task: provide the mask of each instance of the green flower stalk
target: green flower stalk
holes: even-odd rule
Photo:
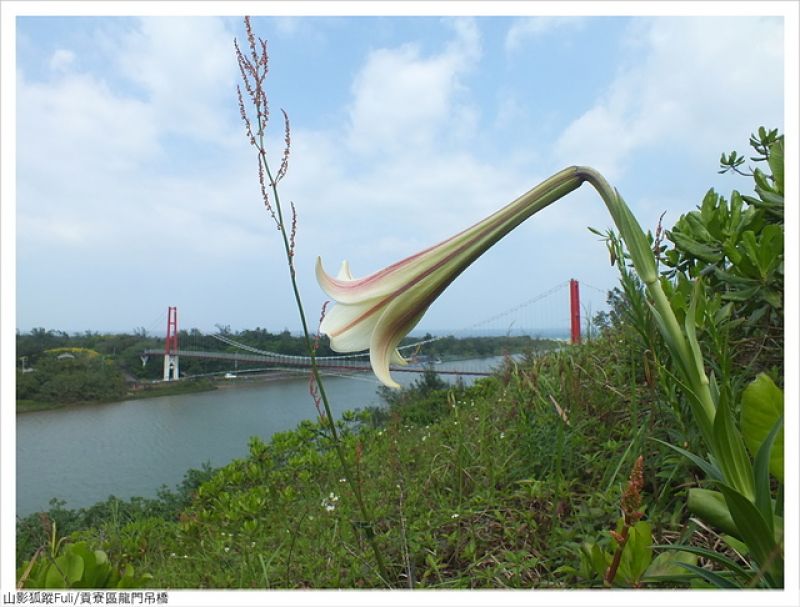
[[[311,363],[312,395],[317,405],[322,404],[330,436],[343,473],[352,491],[361,519],[358,524],[363,530],[373,551],[379,576],[384,583],[390,586],[390,578],[373,529],[372,516],[367,507],[360,486],[355,482],[339,436],[317,362],[315,340],[311,335],[297,282],[294,262],[297,219],[294,205],[290,203],[291,222],[285,220],[277,186],[288,170],[291,141],[288,115],[282,110],[285,127],[285,147],[279,170],[273,174],[268,163],[265,142],[265,132],[269,117],[269,108],[264,84],[268,71],[268,57],[266,40],[254,36],[249,17],[244,17],[249,53],[242,52],[237,40],[233,40],[244,92],[237,84],[237,94],[240,113],[250,144],[257,150],[259,183],[263,203],[280,233],[288,265],[290,281]],[[255,121],[251,121],[245,99],[255,112]]]
[[[379,380],[389,387],[398,388],[388,371],[390,362],[401,364],[405,362],[396,348],[402,339],[414,328],[430,305],[459,274],[488,249],[527,218],[580,186],[581,181],[573,167],[556,174],[486,219],[437,245],[424,250],[363,279],[353,279],[345,260],[337,277],[333,278],[324,271],[321,260],[317,260],[316,275],[321,288],[337,303],[323,320],[320,330],[331,338],[331,348],[342,353],[369,349],[372,367]]]
[[[321,331],[331,337],[331,348],[342,353],[369,349],[372,368],[379,380],[389,387],[399,387],[389,372],[390,363],[404,364],[397,350],[398,344],[417,324],[432,303],[458,275],[499,240],[528,218],[579,187],[585,181],[597,190],[607,207],[628,248],[635,268],[650,293],[662,333],[670,345],[694,400],[694,409],[704,436],[710,439],[715,408],[692,327],[685,337],[661,287],[652,251],[644,233],[625,202],[597,171],[588,167],[573,166],[560,171],[484,220],[446,240],[362,279],[353,279],[346,261],[336,278],[324,272],[321,260],[317,261],[316,274],[320,286],[336,303],[321,325]]]

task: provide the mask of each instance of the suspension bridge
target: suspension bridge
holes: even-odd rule
[[[469,337],[478,341],[491,337],[496,339],[503,336],[508,343],[503,346],[503,354],[516,354],[510,348],[541,347],[548,344],[550,348],[569,342],[580,343],[582,336],[581,313],[583,309],[588,328],[592,309],[582,305],[578,280],[571,279],[544,291],[531,298],[459,331],[411,340],[398,348],[408,362],[407,366],[391,365],[391,373],[420,373],[433,365],[438,374],[460,376],[484,376],[492,374],[486,362],[487,352],[471,352],[467,357],[474,360],[442,360],[445,344],[452,343],[455,334],[461,341]],[[208,335],[193,329],[190,333],[178,331],[177,308],[170,306],[167,313],[167,328],[164,348],[151,348],[143,350],[141,358],[144,365],[152,357],[163,357],[163,382],[207,375],[224,375],[231,378],[259,372],[307,373],[312,363],[310,356],[288,354],[260,348],[247,343],[247,334],[231,335],[227,330]],[[320,355],[315,357],[318,368],[325,374],[355,374],[371,371],[368,351],[350,354]],[[180,359],[188,359],[186,363],[199,359],[228,362],[228,369],[204,373],[181,373]],[[605,302],[606,291],[583,283],[584,287],[592,288],[595,302],[602,294],[602,306]],[[487,357],[497,357],[499,353],[495,351]]]

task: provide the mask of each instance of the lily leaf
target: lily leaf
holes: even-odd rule
[[[737,538],[741,539],[741,535],[732,518],[722,493],[712,490],[697,488],[693,488],[689,490],[687,504],[688,509],[702,520],[716,528]]]
[[[687,545],[654,545],[653,549],[663,549],[669,551],[676,551],[680,554],[689,554],[701,556],[707,559],[715,562],[723,567],[728,571],[736,575],[746,581],[752,577],[754,572],[746,569],[734,561],[719,552],[700,547]],[[680,567],[680,562],[684,562],[692,564],[696,564],[696,559],[690,562],[687,558],[682,558],[673,563],[675,567]],[[659,557],[665,554],[663,552]]]
[[[742,395],[741,420],[742,435],[749,452],[755,456],[779,418],[783,415],[784,405],[783,393],[766,374],[762,373],[752,382],[747,386]],[[783,482],[784,456],[784,432],[782,428],[775,437],[769,460],[769,470],[779,481]]]
[[[783,564],[783,553],[781,545],[776,541],[761,513],[755,506],[752,501],[733,488],[725,485],[720,485],[723,494],[731,516],[739,532],[738,536],[746,543],[752,556],[771,584],[774,583],[774,573],[782,572]]]
[[[771,533],[774,535],[774,515],[772,503],[768,469],[770,455],[774,442],[775,437],[779,431],[783,429],[783,416],[774,425],[769,434],[760,447],[755,459],[754,468],[756,495],[756,505],[767,523]]]
[[[736,491],[744,495],[748,500],[753,501],[755,497],[754,479],[752,465],[745,448],[742,436],[735,424],[731,410],[726,398],[722,398],[717,409],[713,425],[714,453],[726,483],[730,484]]]
[[[731,589],[738,588],[737,584],[736,584],[729,579],[714,572],[692,564],[684,563],[679,563],[680,566],[696,574],[707,581],[714,586],[718,588],[722,588]]]
[[[697,555],[681,550],[664,551],[657,555],[648,568],[643,577],[646,582],[649,578],[660,577],[678,576],[682,574],[683,570],[679,563],[697,564]]]

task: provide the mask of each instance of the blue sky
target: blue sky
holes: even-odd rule
[[[565,166],[584,163],[599,169],[621,192],[645,227],[653,227],[664,210],[667,227],[699,203],[708,188],[751,190],[747,179],[716,175],[721,151],[747,151],[747,138],[759,125],[784,128],[783,18],[747,17],[340,17],[254,18],[254,30],[269,41],[271,69],[267,88],[273,112],[285,107],[292,122],[293,152],[281,196],[296,203],[299,215],[297,266],[308,314],[314,318],[325,297],[314,281],[314,260],[320,254],[331,273],[347,258],[356,277],[367,274],[445,238],[479,220]],[[239,18],[20,17],[17,23],[17,328],[40,327],[68,330],[128,331],[140,326],[159,332],[167,306],[178,305],[181,327],[299,329],[277,233],[260,205],[254,159],[242,129],[234,93],[238,74],[231,41],[244,34]],[[419,330],[457,330],[500,312],[572,277],[605,290],[617,281],[604,247],[586,228],[611,226],[600,199],[585,187],[527,221],[466,271],[430,309]],[[273,163],[280,160],[283,124],[272,122]],[[597,311],[605,298],[586,288],[583,297]]]

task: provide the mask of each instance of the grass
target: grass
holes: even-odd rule
[[[118,516],[73,534],[107,550],[112,562],[129,563],[153,575],[156,588],[559,588],[597,585],[597,581],[581,571],[580,547],[588,541],[609,545],[608,533],[619,517],[619,498],[635,458],[645,456],[644,498],[655,544],[697,534],[683,511],[686,487],[696,484],[685,463],[651,438],[673,440],[679,431],[671,407],[658,399],[645,371],[645,362],[619,343],[620,336],[609,335],[589,344],[506,365],[503,371],[470,387],[441,388],[420,382],[387,410],[349,413],[338,424],[355,476],[374,515],[376,538],[386,558],[390,579],[379,576],[367,544],[367,531],[340,471],[334,450],[319,424],[304,421],[293,431],[275,435],[269,445],[251,438],[249,457],[229,463],[200,486],[178,514],[150,516],[145,512]],[[419,402],[433,415],[420,417]]]

